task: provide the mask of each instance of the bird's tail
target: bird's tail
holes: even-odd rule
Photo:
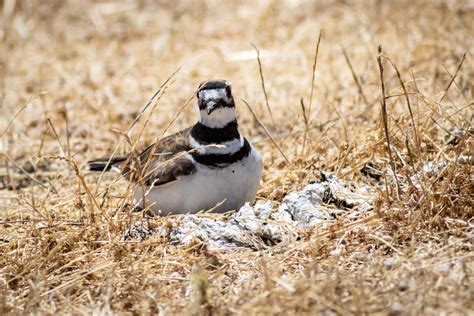
[[[122,157],[119,157],[115,158],[111,158],[113,159],[107,158],[102,158],[94,160],[92,160],[88,162],[88,166],[90,171],[109,171],[113,168],[115,167],[119,167],[120,163],[124,162],[127,159]]]

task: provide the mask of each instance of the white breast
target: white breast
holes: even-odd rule
[[[195,213],[202,210],[208,210],[216,207],[213,212],[224,212],[232,210],[237,210],[247,202],[254,199],[260,183],[263,167],[263,163],[261,158],[257,151],[251,146],[251,150],[248,156],[240,161],[222,168],[212,168],[197,164],[197,171],[193,174],[168,184],[151,188],[144,188],[137,187],[135,191],[135,199],[138,205],[148,208],[156,214],[168,214]],[[143,203],[143,189],[146,191],[145,203]]]

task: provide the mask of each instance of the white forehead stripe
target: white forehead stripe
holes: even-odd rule
[[[204,100],[211,99],[227,99],[227,95],[226,90],[225,88],[221,88],[219,89],[215,89],[203,90],[199,92],[199,98]]]

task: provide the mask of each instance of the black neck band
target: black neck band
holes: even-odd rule
[[[238,127],[236,119],[225,126],[221,128],[211,128],[204,125],[199,122],[195,124],[191,131],[191,136],[197,141],[201,144],[217,144],[232,140],[241,136],[238,131]]]
[[[248,156],[251,150],[250,145],[246,139],[244,139],[244,143],[242,147],[236,152],[232,154],[201,154],[197,152],[192,152],[191,154],[193,158],[197,163],[208,166],[212,167],[216,167],[223,166],[237,162],[243,159]]]

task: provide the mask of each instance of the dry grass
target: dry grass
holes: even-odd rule
[[[1,24],[0,183],[0,314],[106,313],[281,314],[349,313],[402,314],[474,313],[473,254],[473,61],[473,4],[465,1],[411,2],[386,1],[299,3],[293,1],[232,3],[218,1],[153,4],[149,1],[124,2],[60,1],[4,1]],[[97,189],[98,177],[84,170],[86,160],[112,153],[121,139],[119,154],[153,141],[192,94],[198,82],[213,78],[229,78],[238,101],[241,128],[263,153],[266,164],[259,196],[279,203],[284,194],[318,177],[321,169],[348,181],[371,184],[378,192],[374,211],[356,221],[341,216],[326,230],[302,232],[298,243],[275,245],[259,252],[246,249],[210,250],[203,241],[184,248],[155,237],[139,242],[120,240],[125,229],[142,214],[133,214],[123,206],[129,196],[126,183],[107,174]],[[153,112],[150,107],[127,137],[122,137],[153,93],[178,67],[182,67],[161,94]],[[167,132],[175,131],[196,121],[197,113],[192,101]],[[288,163],[246,106],[239,99],[247,100],[288,158]],[[377,61],[379,43],[383,48],[384,101]],[[258,47],[268,100],[264,93],[255,51],[250,42]],[[322,35],[314,77],[312,73],[320,28]],[[151,225],[168,225],[167,217],[150,220]],[[422,172],[428,161],[438,168],[435,173]],[[380,173],[362,168],[368,163]],[[386,149],[389,138],[391,155]]]

